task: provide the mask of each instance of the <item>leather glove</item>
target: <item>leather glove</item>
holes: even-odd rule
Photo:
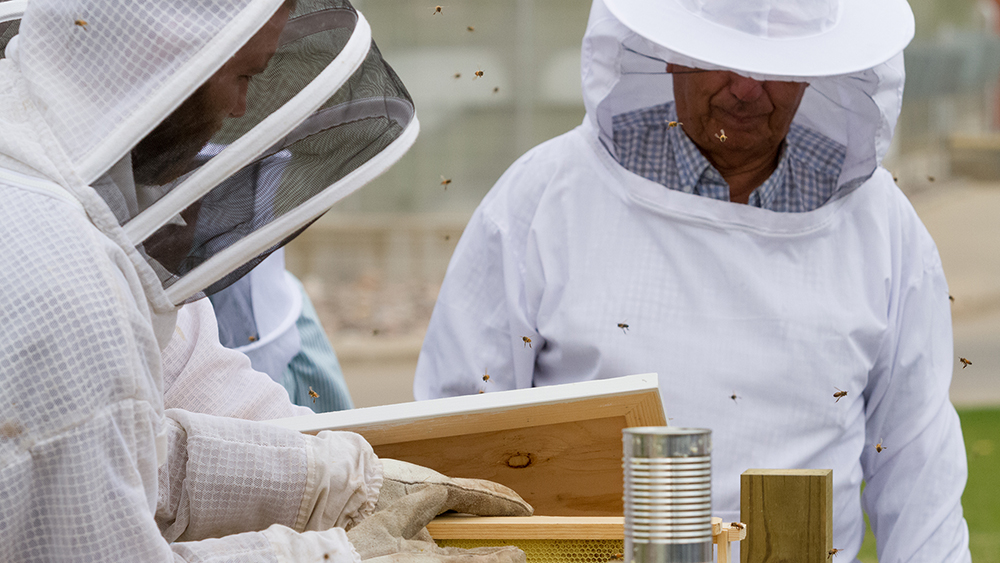
[[[446,510],[483,516],[530,516],[534,509],[515,492],[506,486],[488,480],[457,478],[448,477],[429,468],[398,460],[382,458],[383,482],[375,509],[376,513],[405,496],[428,486],[443,488],[449,495],[443,509],[432,517]]]
[[[356,549],[361,559],[369,563],[526,563],[525,553],[513,546],[484,547],[471,549],[439,547],[425,535],[424,527],[432,518],[454,506],[464,506],[475,510],[502,505],[511,507],[519,503],[504,500],[498,505],[491,492],[475,493],[461,487],[436,482],[420,484],[405,484],[404,487],[414,487],[415,490],[383,505],[381,497],[375,514],[367,518],[347,533],[348,539]],[[520,506],[522,515],[530,515],[530,508],[522,499]],[[497,487],[506,488],[496,484],[474,480],[461,480],[476,483],[489,484],[488,490]],[[473,497],[481,497],[483,502],[476,501]],[[507,489],[515,497],[520,500],[513,492]]]

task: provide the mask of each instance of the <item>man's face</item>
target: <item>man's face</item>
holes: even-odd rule
[[[136,183],[148,185],[162,185],[172,181],[188,171],[194,158],[222,126],[225,119],[242,117],[246,111],[246,95],[251,78],[264,71],[276,50],[279,37],[287,21],[290,11],[287,5],[279,9],[271,19],[228,61],[131,151]]]
[[[666,70],[672,73],[678,118],[687,134],[713,164],[736,165],[745,160],[775,155],[786,135],[808,84],[799,82],[767,81],[762,82],[727,71],[706,71],[670,64]],[[720,140],[724,131],[725,141]]]

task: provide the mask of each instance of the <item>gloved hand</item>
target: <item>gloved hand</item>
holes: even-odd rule
[[[530,515],[531,508],[514,493],[501,485],[483,481],[463,479],[466,485],[459,486],[438,482],[418,484],[406,483],[401,486],[413,490],[392,501],[380,499],[377,512],[346,533],[363,561],[370,563],[526,563],[525,553],[513,546],[485,547],[470,549],[439,547],[429,538],[424,528],[435,516],[455,506],[469,508],[480,514],[486,507],[509,509],[520,505],[520,515]],[[497,502],[493,489],[506,489],[512,497]],[[491,492],[475,492],[466,486],[470,484],[484,485]],[[515,497],[520,503],[510,501]]]
[[[443,509],[439,513],[447,510],[483,516],[530,516],[534,509],[515,492],[506,486],[488,480],[457,478],[448,477],[432,469],[399,460],[381,458],[383,473],[383,482],[375,509],[376,512],[392,504],[401,498],[428,486],[443,488],[448,494],[448,498]]]

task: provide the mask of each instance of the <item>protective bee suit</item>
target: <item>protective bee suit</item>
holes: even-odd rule
[[[269,418],[288,414],[289,402],[264,393],[232,396],[234,374],[251,371],[247,357],[221,348],[211,308],[204,299],[178,311],[176,306],[227,284],[286,241],[335,202],[393,163],[412,142],[418,125],[407,93],[372,43],[367,22],[347,2],[299,0],[294,8],[282,0],[175,1],[149,0],[31,0],[0,64],[0,295],[4,321],[0,325],[0,561],[355,561],[407,551],[401,521],[419,529],[424,521],[392,503],[409,482],[446,481],[421,508],[508,512],[530,511],[512,493],[494,488],[488,496],[515,503],[512,509],[483,508],[480,483],[460,484],[379,459],[358,434],[325,432],[310,437],[246,420],[218,417]],[[213,97],[217,79],[231,77],[241,87],[236,99]],[[270,169],[280,158],[280,182],[239,182]],[[226,148],[204,162],[191,159],[208,141]],[[472,499],[440,498],[442,486],[472,491]],[[387,537],[382,554],[365,546],[366,538]],[[188,141],[141,148],[157,136]],[[195,128],[195,136],[170,133],[178,123]],[[498,559],[516,561],[518,554],[506,549]],[[261,183],[275,188],[263,194],[250,190]],[[164,408],[173,401],[189,410]]]
[[[483,367],[492,375],[485,392],[658,372],[661,396],[672,425],[713,429],[713,514],[726,521],[739,519],[740,473],[750,468],[833,468],[833,545],[847,562],[856,556],[865,532],[862,507],[870,517],[881,561],[969,561],[968,533],[960,502],[967,472],[959,420],[947,397],[953,365],[948,290],[935,244],[882,163],[900,110],[904,82],[902,50],[913,35],[913,17],[905,2],[723,2],[595,0],[583,42],[581,71],[587,116],[581,126],[528,152],[508,169],[474,213],[451,260],[421,352],[413,391],[421,399],[481,392]],[[833,196],[809,212],[785,213],[670,189],[623,168],[614,132],[615,116],[674,101],[670,63],[695,69],[727,70],[756,79],[809,82],[792,124],[817,133],[841,148]]]

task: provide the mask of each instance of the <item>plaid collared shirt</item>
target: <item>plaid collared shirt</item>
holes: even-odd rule
[[[722,176],[700,152],[695,144],[683,131],[683,127],[669,127],[668,122],[677,120],[674,102],[616,115],[613,119],[613,135],[619,163],[631,172],[675,190],[730,202],[730,189]],[[749,195],[749,205],[778,212],[804,212],[814,210],[828,201],[834,194],[845,155],[845,147],[824,136],[796,124],[792,124],[783,147],[777,168],[767,180]]]

